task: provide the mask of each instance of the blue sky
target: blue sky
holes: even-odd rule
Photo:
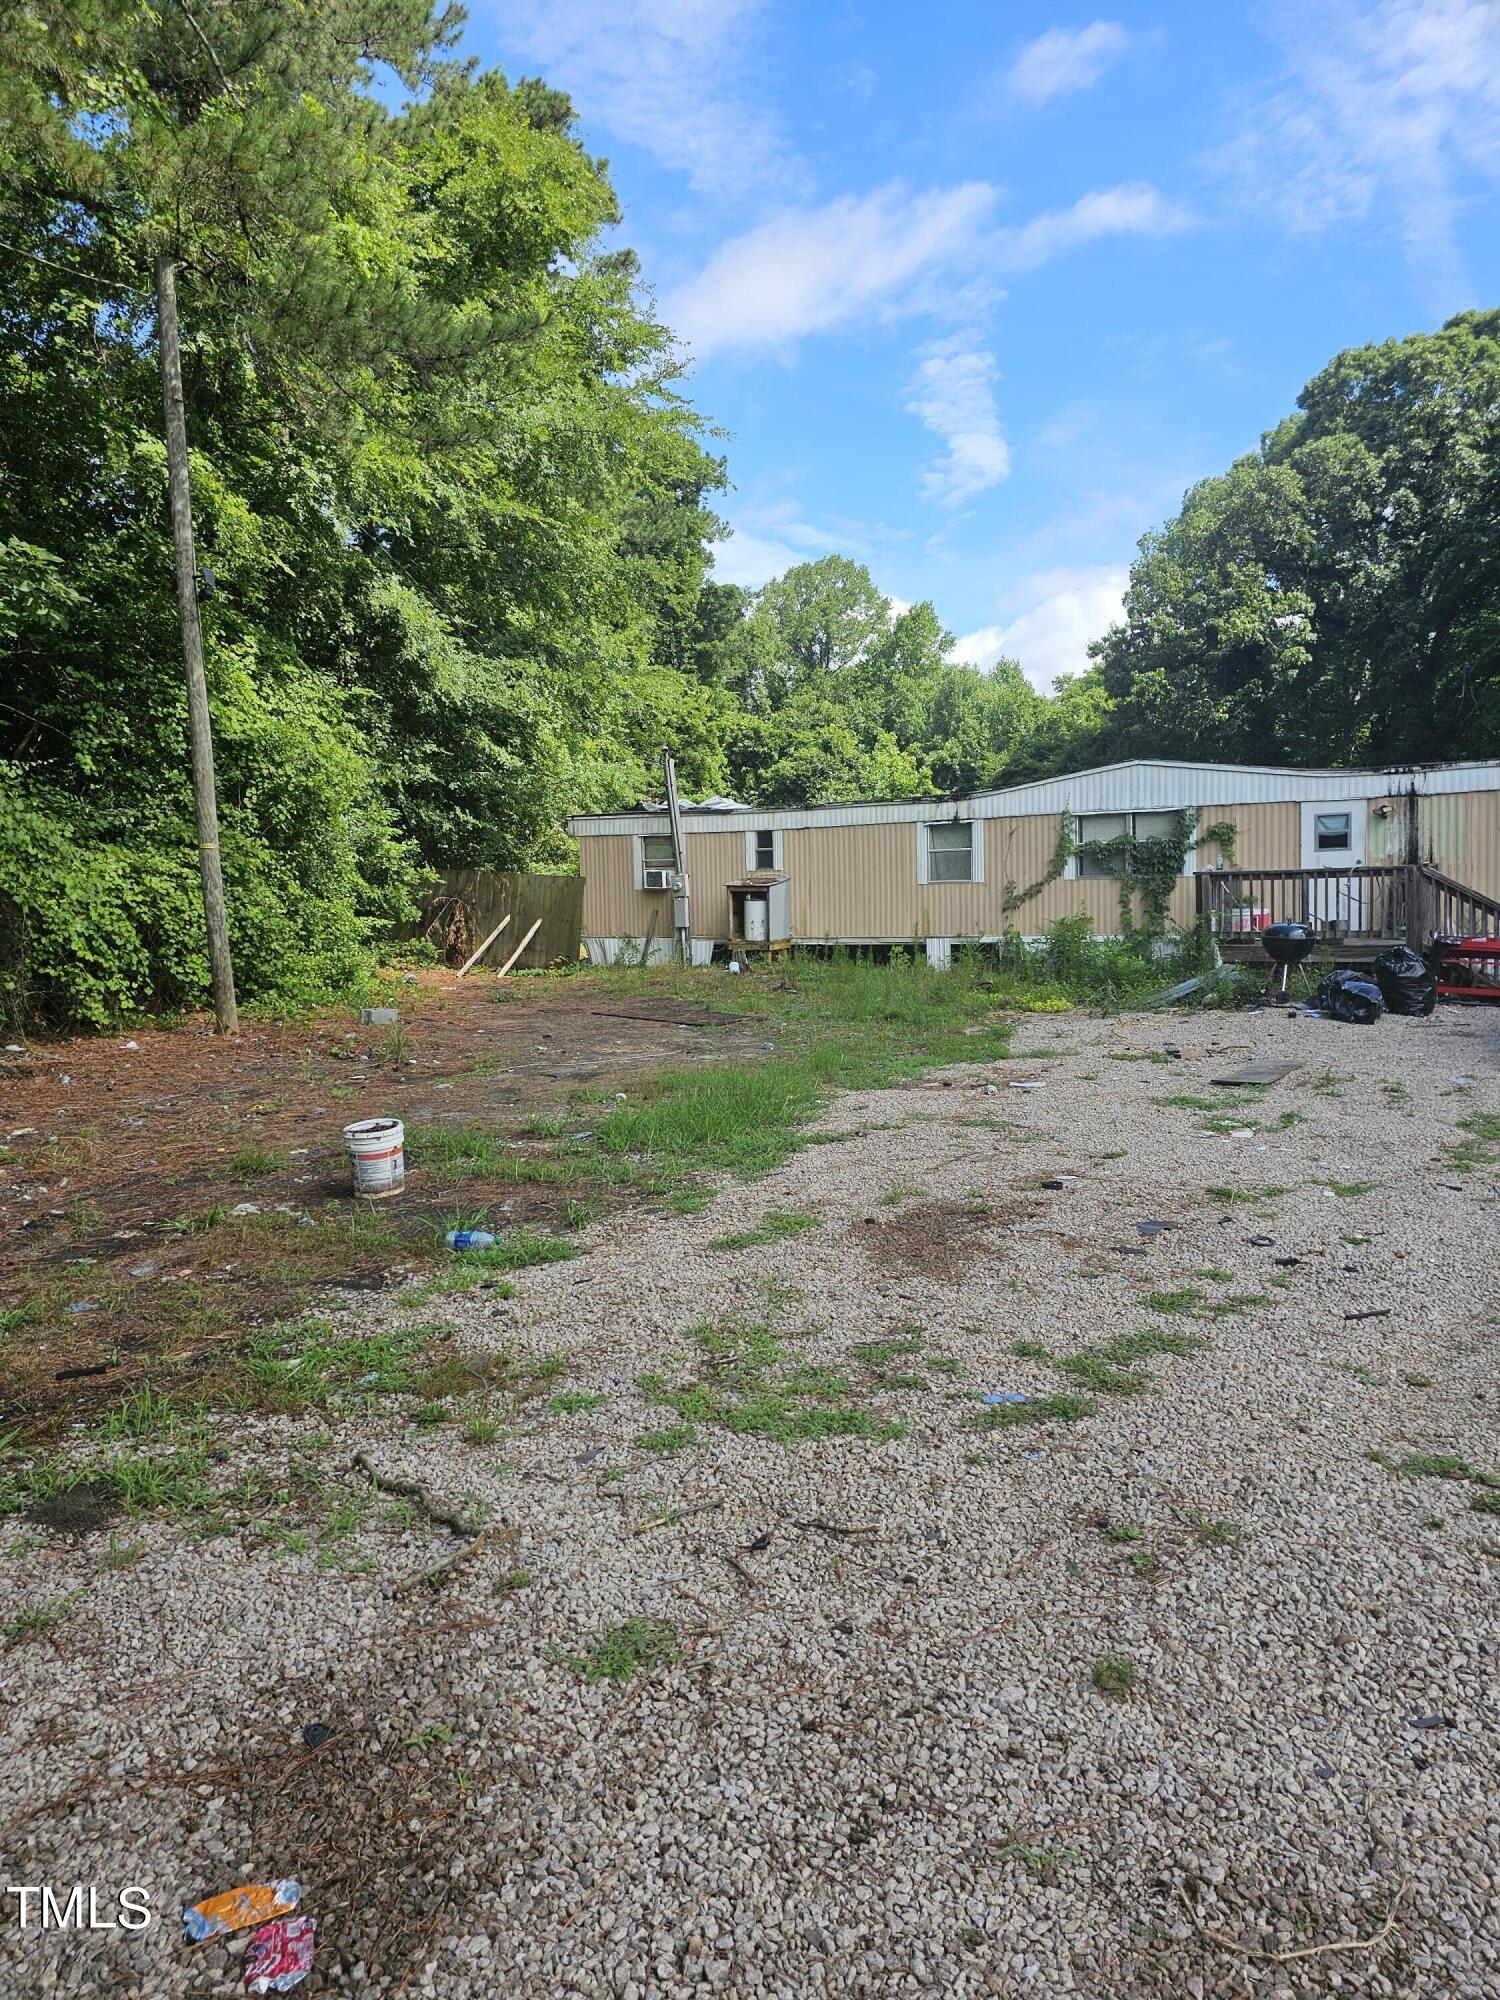
[[[736,531],[715,557],[720,577],[756,585],[791,563],[838,551],[862,559],[897,600],[932,599],[966,659],[1016,657],[1039,687],[1086,664],[1085,647],[1115,616],[1137,538],[1172,515],[1191,482],[1222,469],[1290,409],[1303,382],[1339,348],[1431,327],[1463,306],[1500,304],[1500,0],[1180,0],[1106,7],[954,0],[472,0],[466,47],[514,76],[538,73],[573,96],[589,149],[607,155],[648,284],[693,357],[692,399],[723,430],[733,487],[721,509]]]

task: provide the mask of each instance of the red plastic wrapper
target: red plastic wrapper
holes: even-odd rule
[[[248,1942],[245,1966],[245,1983],[248,1991],[257,1994],[288,1992],[306,1978],[312,1967],[317,1919],[302,1916],[276,1919],[255,1932]]]

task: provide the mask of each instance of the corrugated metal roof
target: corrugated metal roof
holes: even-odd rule
[[[684,812],[684,831],[705,832],[738,822],[776,830],[860,824],[921,822],[952,817],[992,818],[1039,814],[1177,810],[1211,800],[1218,805],[1381,798],[1414,786],[1423,795],[1500,790],[1500,762],[1390,767],[1381,770],[1317,769],[1146,759],[1122,761],[1019,786],[958,797],[852,801],[800,807],[749,807],[705,813]],[[666,831],[666,816],[662,810],[642,807],[613,813],[571,816],[567,828],[577,836]]]

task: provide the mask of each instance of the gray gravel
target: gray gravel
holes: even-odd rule
[[[427,1303],[472,1350],[569,1357],[563,1384],[605,1399],[570,1416],[532,1400],[517,1432],[484,1446],[386,1411],[341,1424],[320,1450],[330,1491],[355,1491],[352,1451],[488,1516],[493,1538],[434,1592],[419,1579],[460,1546],[446,1530],[378,1508],[345,1540],[269,1549],[245,1535],[200,1542],[164,1520],[116,1531],[145,1547],[130,1568],[102,1568],[108,1536],[60,1541],[8,1523],[0,1613],[85,1590],[67,1620],[0,1653],[0,1847],[9,1882],[144,1884],[159,1919],[140,1935],[0,1931],[0,1994],[238,1992],[238,1954],[178,1942],[180,1904],[247,1878],[298,1873],[323,1928],[312,1992],[546,1996],[810,1995],[1357,1996],[1471,2000],[1500,1993],[1496,1582],[1500,1525],[1476,1483],[1402,1475],[1377,1459],[1440,1451],[1497,1469],[1496,1165],[1445,1165],[1461,1117],[1500,1111],[1500,1020],[1459,1011],[1362,1029],[1280,1015],[1025,1020],[1011,1060],[838,1100],[821,1144],[694,1217],[627,1215],[589,1232],[586,1259],[524,1273],[513,1301],[482,1292]],[[784,1445],[706,1425],[681,1453],[650,1454],[636,1438],[677,1420],[635,1385],[642,1371],[702,1372],[687,1330],[702,1318],[770,1322],[798,1359],[848,1375],[851,1402],[906,1434]],[[1147,1360],[1152,1393],[1102,1396],[1086,1421],[977,1428],[982,1391],[1044,1396],[1081,1386],[1011,1343],[1040,1341],[1057,1355],[1148,1325],[1202,1335],[1201,1350]],[[675,1620],[681,1657],[628,1685],[582,1686],[563,1659],[634,1616]],[[1202,1130],[1214,1074],[1260,1054],[1303,1064],[1247,1107],[1248,1138]],[[222,1423],[223,1477],[316,1447],[317,1422]],[[739,1252],[709,1246],[775,1208],[816,1214],[816,1232]],[[873,1377],[850,1348],[915,1328],[924,1348]],[[1105,1652],[1135,1663],[1130,1693],[1100,1693],[1092,1669]],[[352,1319],[412,1315],[392,1297],[358,1301]],[[315,1756],[300,1745],[307,1720],[338,1731]],[[1188,1314],[1145,1299],[1188,1289]],[[1287,1192],[1231,1204],[1217,1188]]]

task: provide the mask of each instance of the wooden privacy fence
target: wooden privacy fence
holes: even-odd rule
[[[583,890],[582,877],[468,869],[450,871],[426,884],[419,895],[420,915],[417,934],[436,945],[445,963],[458,969],[507,916],[510,920],[480,956],[470,977],[504,966],[534,923],[539,926],[516,960],[514,970],[542,968],[557,962],[576,964],[580,948]]]

